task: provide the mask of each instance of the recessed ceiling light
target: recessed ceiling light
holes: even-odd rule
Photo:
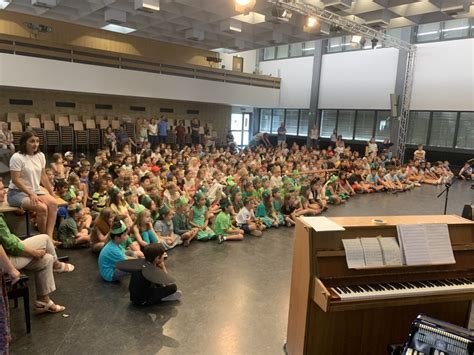
[[[103,26],[101,29],[119,33],[126,34],[136,31],[136,29],[124,26],[113,24],[110,24]]]
[[[265,22],[265,16],[259,13],[255,12],[250,12],[247,14],[242,14],[234,16],[232,18],[237,20],[251,24],[256,24]]]
[[[235,53],[236,51],[236,50],[228,48],[214,48],[216,49],[211,49],[211,51],[221,53],[227,53],[225,54]]]

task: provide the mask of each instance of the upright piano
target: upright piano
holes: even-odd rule
[[[455,216],[432,216],[331,217],[332,221],[344,227],[344,231],[315,232],[302,218],[297,220],[295,234],[286,350],[289,355],[311,354],[322,355],[344,354],[379,355],[387,354],[387,345],[406,342],[412,321],[421,313],[464,327],[468,327],[474,293],[474,222]],[[362,269],[349,269],[347,265],[342,240],[360,237],[397,237],[397,224],[422,224],[427,223],[447,223],[456,264],[445,265],[417,266],[390,266]],[[373,219],[383,219],[387,224],[375,225]]]

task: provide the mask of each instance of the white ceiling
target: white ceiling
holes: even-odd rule
[[[220,48],[232,48],[244,50],[269,46],[281,43],[290,43],[322,38],[317,34],[309,34],[303,31],[304,17],[295,13],[288,23],[271,22],[273,5],[264,0],[258,0],[254,10],[266,16],[267,21],[257,24],[241,23],[242,33],[230,33],[223,31],[221,23],[238,14],[234,9],[232,0],[160,0],[161,11],[154,13],[146,13],[134,10],[134,0],[57,0],[57,6],[51,9],[41,8],[31,5],[31,0],[12,0],[6,10],[34,15],[96,28],[100,28],[107,24],[104,19],[104,13],[108,8],[127,12],[127,21],[122,25],[138,29],[130,35],[207,49]],[[334,3],[347,2],[349,0],[310,0],[315,3],[325,3],[328,9],[345,16],[349,16],[358,22],[375,21],[382,18],[389,21],[388,28],[406,26],[445,20],[460,17],[474,17],[474,6],[470,0],[424,0],[418,1],[396,0],[360,0],[352,1],[351,8],[341,11],[329,6]],[[461,12],[453,15],[448,10],[462,6],[469,12]],[[186,33],[197,33],[196,37],[205,37],[199,40],[186,40]]]

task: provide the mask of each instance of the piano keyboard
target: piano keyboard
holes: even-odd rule
[[[375,284],[331,287],[331,290],[343,300],[361,300],[366,299],[389,298],[420,296],[431,295],[439,295],[444,293],[469,292],[474,292],[474,279],[461,278],[459,279],[433,280],[423,281],[396,282]]]

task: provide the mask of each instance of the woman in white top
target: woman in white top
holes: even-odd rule
[[[158,144],[158,129],[157,127],[156,120],[152,118],[148,125],[148,138],[149,142],[151,145],[151,149],[153,150],[155,149],[157,144]]]
[[[372,156],[373,157],[377,156],[378,151],[378,147],[374,137],[372,137],[368,143],[367,142],[368,146],[367,152],[368,156]]]
[[[39,137],[32,131],[27,131],[22,134],[19,145],[19,151],[14,154],[10,160],[10,164],[11,180],[7,197],[8,203],[12,206],[36,212],[38,229],[40,233],[47,234],[52,239],[58,209],[53,189],[45,171],[46,160],[44,155],[39,149]],[[45,191],[41,188],[41,184],[47,190]]]

